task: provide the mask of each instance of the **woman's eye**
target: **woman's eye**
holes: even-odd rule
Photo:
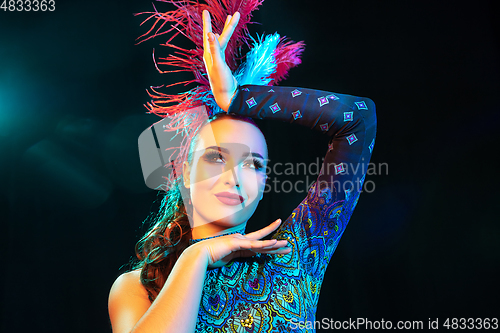
[[[243,164],[244,166],[252,168],[256,168],[255,167],[252,161],[245,161]]]
[[[244,165],[256,170],[258,170],[262,169],[263,165],[262,164],[259,160],[253,159],[255,160],[246,160],[244,163]]]
[[[223,157],[220,153],[212,152],[214,153],[209,153],[205,155],[205,159],[209,162],[216,163],[223,163],[224,161]]]

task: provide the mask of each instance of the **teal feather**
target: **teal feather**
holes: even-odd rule
[[[265,36],[265,39],[263,35],[260,38],[257,34],[257,39],[254,39],[250,36],[253,41],[253,48],[247,53],[245,62],[241,64],[234,74],[236,79],[240,85],[250,84],[257,85],[269,85],[273,79],[271,76],[276,72],[277,66],[275,55],[276,50],[280,41],[280,35],[277,33]]]

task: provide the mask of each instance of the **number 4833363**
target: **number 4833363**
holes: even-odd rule
[[[55,0],[8,0],[10,1],[4,0],[1,5],[0,9],[6,11],[55,11]]]

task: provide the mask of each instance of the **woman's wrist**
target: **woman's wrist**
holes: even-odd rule
[[[234,84],[233,88],[234,88],[231,94],[230,95],[229,101],[226,112],[227,114],[229,110],[233,100],[236,95],[238,91],[239,85],[238,81],[233,76],[233,80]]]
[[[216,102],[219,107],[227,113],[231,104],[232,101],[238,90],[238,81],[232,75],[232,79],[233,81],[231,86],[232,87],[227,90],[223,91],[218,91],[215,88],[215,91],[212,87],[212,93]]]
[[[198,263],[202,263],[206,268],[208,265],[208,252],[206,247],[199,243],[195,243],[186,248],[183,252],[179,258],[180,259],[184,259],[189,262],[190,261],[191,261]]]

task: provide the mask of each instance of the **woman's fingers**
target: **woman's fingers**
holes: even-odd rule
[[[225,49],[229,40],[238,24],[240,18],[240,14],[241,13],[237,12],[231,17],[232,16],[228,16],[228,19],[226,19],[226,23],[220,38],[219,37],[219,42],[221,46],[222,49]]]
[[[287,247],[285,248],[283,248],[271,250],[258,250],[259,253],[272,254],[287,254],[291,252],[292,250],[291,248]]]
[[[261,248],[262,249],[256,249],[254,250],[263,251],[269,251],[282,249],[286,249],[288,244],[288,241],[286,240],[280,240],[272,239],[276,241],[273,245],[266,246]]]
[[[221,48],[219,44],[219,42],[216,36],[211,31],[208,35],[209,44],[211,57],[212,59],[212,65],[215,66],[221,66],[217,68],[223,68],[221,67],[225,65],[225,60],[222,58],[221,53]]]
[[[208,50],[209,47],[208,42],[208,33],[212,31],[211,27],[211,23],[210,14],[207,10],[204,10],[202,14],[203,20],[203,40],[204,50]]]
[[[235,234],[202,241],[192,246],[198,247],[207,255],[209,267],[219,267],[230,261],[234,258],[240,256],[253,256],[257,253],[282,254],[289,253],[288,242],[287,240],[279,240],[275,239],[265,240],[260,240],[250,239],[240,234]]]
[[[202,13],[203,19],[203,35],[206,37],[209,32],[212,32],[211,22],[210,13],[209,14],[208,10],[203,10],[203,15]]]
[[[238,241],[238,243],[240,247],[240,249],[253,249],[251,250],[270,248],[276,245],[277,241],[276,239],[266,240],[257,240],[247,239],[243,239]]]
[[[245,249],[238,251],[240,255],[241,256],[246,256],[244,257],[253,256],[257,253],[270,254],[286,254],[290,253],[292,249],[291,248],[286,246],[289,243],[285,240],[279,242],[274,245],[265,247],[258,248],[254,247],[251,249]]]
[[[242,250],[238,252],[237,251],[237,256],[240,257],[252,257],[256,255],[258,253],[250,250]]]
[[[210,72],[213,66],[221,66],[225,65],[225,61],[226,60],[222,59],[218,38],[212,31],[211,21],[210,14],[207,10],[203,10],[203,32],[204,62],[208,72]]]
[[[243,239],[239,239],[235,241],[239,250],[250,250],[256,252],[266,251],[270,251],[274,250],[281,249],[287,246],[288,242],[287,240],[278,240],[274,239],[268,240],[257,240]]]
[[[210,48],[210,44],[208,38],[208,33],[212,31],[211,26],[210,13],[206,10],[204,10],[202,14],[203,22],[203,47],[204,51],[203,58],[207,72],[209,72],[211,68],[213,63]]]
[[[254,256],[258,253],[269,254],[286,254],[290,253],[292,249],[289,247],[282,247],[287,245],[286,240],[283,244],[279,243],[272,246],[262,247],[258,248],[256,247],[252,247],[252,249],[243,249],[236,252],[236,255],[240,257],[250,257]]]
[[[225,22],[223,31],[221,35],[217,34],[214,34],[216,38],[219,43],[219,49],[225,50],[226,46],[236,27],[239,21],[240,15],[237,11],[234,16],[228,15]],[[203,23],[204,49],[208,50],[211,45],[212,46],[209,36],[212,31],[210,13],[205,9],[202,14],[203,18]],[[210,48],[211,53],[213,54],[214,49]]]
[[[242,250],[237,252],[237,256],[242,257],[250,257],[254,256],[258,253],[267,254],[273,254],[284,255],[289,253],[293,250],[291,248],[287,247],[288,248],[284,248],[272,250],[253,250],[255,251],[249,250]]]
[[[268,235],[277,229],[281,223],[281,219],[278,219],[269,225],[261,229],[251,233],[247,234],[246,237],[250,239],[260,239]]]
[[[224,26],[224,30],[226,28],[230,21],[232,17],[232,15],[228,15],[225,22]]]

